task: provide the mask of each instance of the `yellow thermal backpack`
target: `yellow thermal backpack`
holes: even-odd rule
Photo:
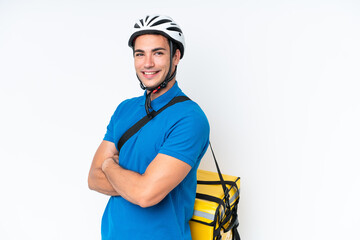
[[[218,166],[214,153],[210,143],[210,146],[218,172],[212,172],[198,169],[197,174],[197,189],[193,216],[189,223],[193,240],[240,240],[240,236],[237,230],[238,225],[237,208],[240,197],[240,178],[228,175],[222,175]]]

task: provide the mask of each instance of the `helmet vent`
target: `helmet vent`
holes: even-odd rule
[[[162,19],[164,20],[160,20],[151,25],[151,27],[159,25],[164,23],[173,22],[171,20],[167,19]]]
[[[140,26],[136,23],[134,26],[134,28],[140,28]]]
[[[182,33],[181,29],[176,27],[168,27],[167,30],[174,31],[176,31]]]
[[[149,24],[154,20],[160,16],[156,16],[154,17],[149,21],[147,25],[151,25]]]
[[[143,26],[144,26],[143,19],[140,20],[140,21],[142,25]]]

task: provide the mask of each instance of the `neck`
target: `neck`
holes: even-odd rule
[[[167,83],[166,87],[161,89],[155,93],[153,93],[150,95],[150,99],[153,100],[167,92],[171,87],[173,87],[176,81],[175,77],[174,79],[173,79],[169,82]],[[149,93],[149,91],[146,92]]]

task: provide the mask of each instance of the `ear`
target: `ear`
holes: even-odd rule
[[[175,66],[178,65],[178,64],[180,60],[181,54],[179,49],[176,49],[176,51],[173,57],[173,62]]]

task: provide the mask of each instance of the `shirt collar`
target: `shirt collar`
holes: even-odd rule
[[[181,90],[178,85],[177,80],[174,85],[166,92],[152,101],[151,100],[151,105],[153,110],[157,111],[164,106],[169,102],[176,96],[178,96],[181,92]],[[146,94],[146,90],[145,89],[144,96],[143,100],[141,104],[141,105],[145,105]]]

